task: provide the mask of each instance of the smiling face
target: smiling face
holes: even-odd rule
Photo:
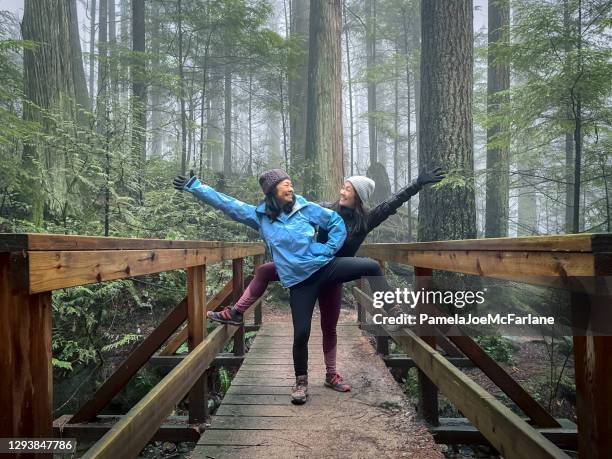
[[[276,193],[275,195],[278,201],[282,205],[287,204],[292,202],[294,196],[292,183],[290,179],[286,179],[276,184]]]
[[[340,191],[340,195],[339,204],[344,207],[353,208],[355,207],[355,198],[356,194],[353,186],[350,181],[345,181],[344,185]]]

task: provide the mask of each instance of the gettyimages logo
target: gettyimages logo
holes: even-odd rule
[[[485,300],[484,295],[486,289],[475,291],[433,291],[422,289],[415,291],[407,288],[401,289],[398,288],[393,291],[375,291],[373,295],[373,307],[378,308],[382,308],[386,304],[400,304],[410,308],[414,308],[420,303],[444,305],[452,305],[457,308],[462,308],[468,305],[479,304],[483,304]]]

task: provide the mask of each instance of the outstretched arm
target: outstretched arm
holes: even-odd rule
[[[190,192],[198,199],[215,208],[223,212],[231,218],[256,230],[259,230],[259,221],[255,212],[256,207],[245,203],[225,194],[218,192],[209,186],[201,183],[197,177],[192,177],[188,181],[179,179],[180,176],[174,180],[175,188]]]
[[[397,193],[391,196],[371,210],[368,215],[368,232],[370,232],[382,223],[390,216],[396,213],[397,209],[412,197],[418,193],[426,184],[440,182],[445,176],[441,168],[437,168],[430,172],[422,172],[417,179]]]

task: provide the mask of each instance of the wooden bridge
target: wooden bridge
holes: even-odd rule
[[[307,452],[277,441],[281,437],[291,439],[292,433],[317,406],[344,406],[346,394],[316,393],[303,410],[288,405],[286,391],[291,381],[288,328],[262,326],[261,304],[254,308],[254,324],[241,327],[219,326],[206,337],[205,311],[225,306],[239,295],[244,287],[243,258],[254,256],[256,265],[262,262],[263,244],[195,241],[175,241],[32,234],[0,234],[0,367],[3,383],[0,387],[0,437],[74,437],[98,441],[85,453],[85,457],[135,457],[150,440],[197,441],[195,457],[240,455],[244,446],[254,455],[284,454],[325,456],[325,444],[317,440],[316,418],[303,437]],[[377,337],[377,349],[389,366],[417,366],[419,370],[419,409],[438,442],[489,443],[505,457],[532,458],[568,457],[562,449],[577,449],[582,458],[612,458],[612,336],[573,336],[577,396],[578,434],[558,422],[469,337],[417,336],[405,329],[391,337],[405,350],[406,357],[388,357],[388,337]],[[74,415],[52,420],[51,295],[52,290],[172,270],[187,269],[187,296],[145,339]],[[359,255],[410,265],[415,267],[415,288],[427,287],[433,269],[451,271],[571,289],[573,309],[579,311],[587,297],[593,298],[601,292],[579,290],[578,278],[612,275],[612,235],[577,235],[456,241],[406,244],[365,244]],[[137,371],[148,362],[174,367],[139,403],[113,423],[100,413]],[[239,366],[243,364],[210,427],[201,435],[200,427],[207,420],[206,373],[211,365]],[[478,367],[523,411],[525,418],[516,415],[456,367],[467,363]],[[232,259],[233,279],[207,301],[205,293],[206,265]],[[447,397],[466,418],[454,428],[438,417],[438,390]],[[364,332],[349,324],[339,326],[341,346],[363,344]],[[360,323],[372,311],[371,300],[362,287],[355,287]],[[189,415],[182,424],[167,417],[185,396],[189,402]],[[342,427],[356,439],[364,435],[362,425],[348,414]],[[245,354],[244,332],[260,329],[251,351]],[[187,357],[173,355],[186,339],[190,348]],[[348,456],[366,451],[358,441],[353,442],[354,451],[343,451]],[[261,438],[277,438],[269,443],[253,442],[253,431]],[[233,340],[233,355],[221,352]],[[268,414],[281,412],[282,422]],[[283,430],[282,436],[265,432]],[[329,418],[322,410],[319,418]]]

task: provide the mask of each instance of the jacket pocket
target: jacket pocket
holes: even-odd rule
[[[312,244],[310,250],[313,255],[318,256],[331,256],[331,250],[327,245],[320,243],[316,242]]]

